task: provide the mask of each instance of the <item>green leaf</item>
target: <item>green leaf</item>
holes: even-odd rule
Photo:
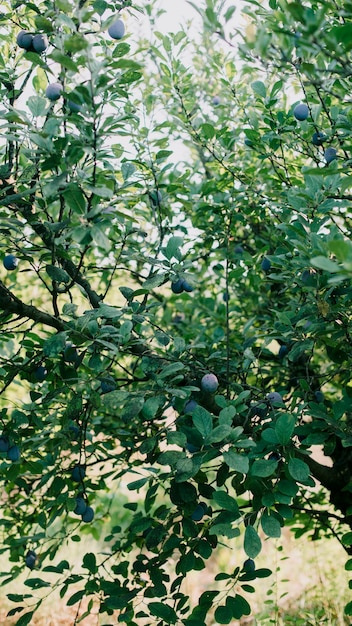
[[[136,170],[135,166],[132,162],[124,161],[121,165],[121,173],[123,177],[124,181],[126,181],[130,178],[132,177]]]
[[[30,110],[34,117],[38,117],[43,116],[46,110],[47,106],[47,101],[45,98],[38,96],[29,96],[27,100],[27,104]]]
[[[266,96],[266,89],[265,84],[261,81],[254,81],[251,85],[252,88],[254,92],[255,93],[259,96],[264,99]]]
[[[262,544],[259,536],[257,532],[252,525],[248,525],[245,529],[244,542],[244,549],[246,553],[249,558],[255,559],[260,552],[262,547]]]
[[[127,487],[129,491],[138,490],[144,486],[149,480],[149,478],[148,477],[144,477],[144,478],[128,483]]]
[[[290,414],[281,414],[277,419],[275,425],[275,432],[277,436],[279,442],[284,445],[289,442],[294,430],[295,426],[295,419],[294,415]]]
[[[165,256],[169,261],[174,258],[180,261],[182,258],[182,253],[180,249],[183,244],[183,237],[173,236],[168,240],[166,247],[162,249]]]
[[[239,508],[237,502],[234,498],[224,491],[216,491],[212,493],[212,498],[220,508],[236,513],[240,518],[240,513]]]
[[[351,546],[352,544],[352,531],[349,531],[342,536],[341,541],[342,544],[347,546]]]
[[[205,444],[208,445],[212,443],[217,443],[225,440],[226,439],[231,435],[233,431],[232,427],[224,424],[225,425],[219,425],[214,428],[211,433],[207,436],[205,440]]]
[[[46,265],[46,269],[45,267],[46,272],[53,282],[54,281],[55,281],[59,283],[63,283],[68,284],[71,280],[71,279],[68,273],[64,270],[63,269],[56,266],[50,265]]]
[[[250,615],[251,611],[251,607],[247,601],[243,596],[237,594],[233,597],[229,595],[226,600],[226,604],[231,610],[233,619],[240,619],[244,615]]]
[[[183,370],[184,370],[184,364],[180,362],[176,362],[167,366],[158,374],[158,378],[163,380],[163,379],[171,377]]]
[[[215,131],[214,127],[210,124],[209,123],[205,123],[200,126],[201,130],[206,139],[213,139],[215,135]]]
[[[247,474],[249,470],[249,461],[248,457],[238,453],[233,450],[235,449],[231,449],[223,453],[223,457],[226,464],[232,469],[234,469],[240,473]]]
[[[59,50],[53,50],[51,53],[51,58],[64,67],[69,70],[75,72],[75,73],[79,71],[78,65],[74,62],[70,56],[62,54]]]
[[[200,406],[197,406],[194,411],[192,417],[193,423],[195,427],[201,434],[205,438],[211,433],[213,426],[213,422],[211,414],[207,410]]]
[[[22,615],[16,622],[16,626],[27,626],[29,625],[31,621],[35,611],[31,611]]]
[[[309,466],[303,461],[299,459],[295,458],[290,458],[288,465],[288,470],[293,479],[299,482],[305,483],[309,477],[310,473]]]
[[[51,357],[57,356],[62,353],[66,343],[66,333],[57,333],[44,342],[43,351],[44,356]]]
[[[98,568],[96,562],[96,558],[94,553],[86,553],[83,558],[83,567],[87,569],[93,574],[97,574]]]
[[[230,607],[222,605],[221,605],[216,608],[214,616],[216,621],[220,624],[230,624],[232,620],[233,614],[232,616],[232,611]]]
[[[347,560],[345,564],[345,570],[348,571],[352,571],[352,558],[351,558]]]
[[[68,605],[66,606],[72,606],[81,600],[85,595],[85,589],[81,589],[73,594],[68,600],[66,604]]]
[[[264,477],[269,477],[274,473],[277,468],[277,461],[271,460],[260,459],[254,461],[250,471],[251,475],[255,476]]]
[[[325,257],[321,256],[318,256],[311,259],[311,264],[319,269],[326,271],[329,273],[337,273],[341,271],[342,269],[338,264]]]
[[[344,609],[344,613],[349,616],[352,616],[352,601],[348,602],[350,603],[347,603]]]
[[[30,578],[26,580],[24,584],[32,589],[38,589],[48,587],[50,587],[50,583],[39,578]]]
[[[278,519],[272,515],[270,515],[266,512],[264,512],[261,518],[261,525],[264,532],[267,536],[274,538],[279,538],[281,535],[281,527],[280,523]]]
[[[159,286],[162,284],[166,281],[167,274],[165,273],[156,273],[154,274],[144,281],[143,286],[144,290],[145,289],[151,290]]]
[[[83,193],[78,185],[74,183],[70,183],[62,193],[62,197],[63,196],[68,206],[73,212],[77,214],[83,214],[86,210],[86,199]]]
[[[163,620],[168,624],[175,624],[177,621],[177,615],[173,608],[165,603],[161,602],[150,602],[148,605],[150,612],[155,616]]]

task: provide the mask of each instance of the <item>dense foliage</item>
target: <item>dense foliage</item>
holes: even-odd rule
[[[0,17],[1,162],[0,215],[2,266],[0,288],[1,332],[1,552],[9,555],[9,570],[2,573],[2,584],[14,580],[26,566],[30,570],[25,589],[11,595],[18,626],[28,625],[41,602],[40,589],[57,588],[70,606],[90,597],[87,611],[98,610],[110,623],[203,625],[212,611],[222,625],[249,613],[253,582],[271,573],[254,565],[264,537],[278,538],[285,523],[317,540],[323,534],[339,540],[352,555],[352,330],[351,157],[352,3],[340,0],[245,2],[241,11],[231,2],[208,0],[192,4],[203,33],[194,38],[186,26],[167,36],[156,31],[158,11],[151,2],[40,0],[36,3],[3,2]],[[233,571],[221,572],[193,607],[183,583],[191,570],[202,571],[219,543],[227,546],[241,534],[245,553]],[[84,534],[105,540],[102,553],[85,552],[79,564],[60,558],[60,548],[79,541]],[[352,570],[352,557],[347,555],[346,570]]]

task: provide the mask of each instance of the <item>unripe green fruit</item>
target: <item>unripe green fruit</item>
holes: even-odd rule
[[[52,101],[55,101],[59,99],[63,90],[61,83],[55,82],[57,83],[52,83],[47,86],[45,94],[48,99]]]
[[[296,105],[293,112],[295,118],[299,121],[303,121],[307,119],[309,114],[309,110],[307,105],[303,103]]]
[[[108,29],[108,32],[111,38],[118,40],[122,38],[124,36],[125,32],[125,27],[123,21],[120,19],[118,19],[110,25]]]

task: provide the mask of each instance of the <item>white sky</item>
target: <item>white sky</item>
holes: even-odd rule
[[[159,7],[168,12],[160,18],[161,30],[170,31],[176,29],[176,25],[178,26],[182,23],[184,24],[187,20],[191,19],[195,21],[200,19],[200,17],[194,9],[188,4],[186,0],[159,0]],[[199,0],[195,0],[196,5]]]

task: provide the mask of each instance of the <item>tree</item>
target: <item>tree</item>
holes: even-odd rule
[[[271,574],[269,570],[256,569],[254,560],[261,550],[261,534],[276,538],[287,523],[317,539],[324,534],[341,540],[349,556],[352,552],[351,319],[350,157],[351,135],[351,5],[337,1],[300,3],[270,0],[268,7],[249,0],[244,4],[247,28],[239,28],[234,4],[212,0],[194,6],[204,26],[200,39],[191,42],[185,28],[165,36],[154,29],[158,11],[150,3],[49,0],[36,3],[4,4],[1,16],[1,228],[4,265],[0,286],[2,399],[0,448],[3,489],[1,527],[4,549],[12,564],[4,582],[14,580],[26,565],[33,573],[26,583],[31,591],[50,586],[48,574],[57,574],[55,586],[72,606],[86,596],[98,603],[100,614],[118,614],[120,623],[203,624],[212,607],[218,624],[249,614],[248,583]],[[242,534],[247,559],[233,571],[217,576],[218,585],[201,596],[197,606],[192,606],[182,584],[190,570],[203,570],[217,543]],[[76,575],[73,564],[59,558],[61,544],[79,540],[81,532],[98,536],[104,520],[109,520],[110,503],[125,487],[134,497],[124,505],[125,522],[111,527],[103,554],[85,553],[82,563],[87,575]],[[28,624],[41,602],[34,593],[11,595],[21,626]],[[131,33],[143,11],[149,19],[151,35],[134,42]],[[120,23],[113,39],[107,30],[121,16],[128,24],[126,37]],[[323,447],[326,462],[317,461],[312,453],[316,444]],[[308,117],[293,112],[301,100],[309,109]]]

